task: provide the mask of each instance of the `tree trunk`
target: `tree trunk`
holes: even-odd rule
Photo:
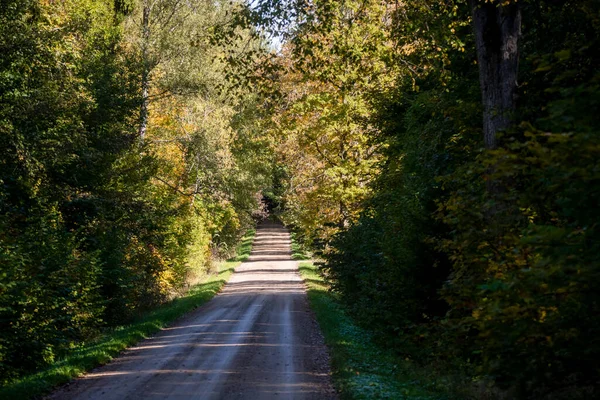
[[[139,140],[143,142],[146,134],[148,119],[149,87],[150,64],[149,55],[150,27],[149,19],[150,17],[150,7],[147,1],[144,1],[143,5],[142,28],[142,74],[141,78],[142,100],[140,108],[140,123],[138,133]]]
[[[473,24],[480,75],[480,83],[484,110],[483,119],[484,141],[486,149],[495,149],[497,145],[496,136],[499,131],[507,129],[510,125],[512,116],[515,110],[517,91],[518,55],[518,44],[521,28],[520,2],[513,0],[508,5],[500,5],[498,1],[469,0],[473,17]]]

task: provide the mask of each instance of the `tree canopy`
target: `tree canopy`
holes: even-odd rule
[[[217,0],[1,0],[0,15],[0,380],[5,383],[44,367],[86,341],[179,294],[202,274],[210,273],[212,261],[229,256],[241,233],[269,208],[319,260],[321,272],[346,309],[398,355],[417,361],[437,377],[456,370],[452,391],[463,398],[581,399],[598,397],[600,313],[599,212],[600,3],[594,0],[342,0],[257,0],[252,2]]]

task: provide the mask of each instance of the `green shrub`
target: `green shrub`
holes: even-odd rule
[[[600,333],[600,257],[599,205],[600,201],[600,77],[595,66],[600,62],[597,37],[599,8],[590,2],[582,2],[577,6],[544,6],[546,14],[531,14],[530,27],[525,33],[525,47],[532,51],[524,63],[523,80],[528,89],[518,116],[522,123],[500,137],[500,149],[479,154],[476,161],[467,163],[442,181],[450,194],[448,199],[440,202],[439,217],[451,228],[451,235],[441,239],[439,249],[448,253],[454,269],[442,293],[451,307],[446,326],[451,329],[454,346],[465,359],[475,360],[481,374],[519,398],[592,398],[598,389],[600,371],[598,337]],[[549,22],[548,31],[542,32],[538,28]]]

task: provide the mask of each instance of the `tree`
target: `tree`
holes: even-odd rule
[[[208,14],[198,10],[193,2],[145,2],[153,11],[147,20],[149,28],[158,26],[167,32],[150,31],[144,67],[133,37],[140,32],[132,27],[139,15],[143,26],[143,11],[124,0],[8,1],[0,9],[0,175],[0,381],[4,382],[48,365],[83,341],[93,339],[102,328],[120,325],[180,292],[194,273],[204,274],[209,269],[215,248],[226,256],[239,234],[247,227],[261,181],[264,158],[257,125],[256,98],[248,91],[225,95],[227,62],[220,55],[228,50],[242,53],[245,44],[238,40],[230,48],[212,42],[208,30],[224,20],[225,11],[239,10],[207,3]],[[148,103],[143,143],[140,139],[140,104]],[[148,93],[139,85],[147,71]],[[254,41],[252,49],[262,48]]]
[[[377,164],[380,159],[380,148],[371,142],[377,131],[369,121],[373,108],[367,93],[377,87],[383,87],[394,78],[395,71],[381,60],[391,55],[392,49],[387,36],[389,30],[384,29],[387,7],[376,2],[359,2],[349,1],[334,7],[328,2],[315,2],[312,12],[316,15],[328,16],[329,19],[308,19],[298,27],[290,43],[283,51],[280,63],[281,82],[279,89],[284,94],[274,111],[274,129],[280,162],[285,166],[290,178],[286,197],[287,211],[283,218],[307,234],[308,239],[328,239],[334,231],[347,228],[357,216],[370,192],[369,183],[377,173]]]
[[[480,85],[484,110],[483,119],[483,130],[484,142],[487,149],[495,149],[497,145],[496,137],[499,132],[509,128],[514,117],[518,87],[519,48],[518,44],[521,31],[521,2],[517,0],[502,1],[486,0],[468,0],[472,11],[473,25],[480,76]]]
[[[132,51],[139,52],[141,98],[138,134],[143,142],[148,127],[149,105],[152,99],[175,93],[188,92],[202,90],[201,80],[193,71],[198,69],[193,63],[206,64],[207,60],[202,59],[209,44],[211,33],[214,28],[228,19],[226,12],[237,13],[237,5],[207,1],[171,0],[139,0],[128,17],[126,23],[128,34],[128,39],[134,47]],[[157,73],[157,67],[161,67],[160,73]]]
[[[120,226],[109,212],[129,207],[133,190],[110,190],[110,181],[120,170],[116,167],[133,144],[129,125],[136,102],[136,91],[131,84],[134,75],[119,53],[120,31],[116,25],[120,19],[113,11],[111,1],[66,1],[51,5],[34,1],[7,1],[0,10],[1,85],[0,124],[3,138],[0,160],[0,260],[2,272],[0,279],[0,373],[2,382],[50,362],[75,343],[93,336],[104,323],[103,318],[107,303],[101,296],[108,261],[97,247],[105,237],[103,230],[107,225]],[[139,185],[140,179],[127,181],[132,186]]]
[[[215,2],[164,1],[139,3],[141,8],[128,22],[131,41],[135,43],[141,31],[142,44],[148,38],[147,50],[141,54],[142,59],[148,59],[141,66],[150,65],[147,96],[146,121],[143,125],[146,147],[158,157],[160,166],[155,177],[157,184],[179,197],[179,201],[201,215],[202,227],[196,226],[199,230],[209,232],[212,239],[204,240],[205,254],[210,253],[208,246],[214,246],[229,252],[243,228],[248,224],[252,210],[256,205],[255,195],[263,178],[264,151],[256,151],[256,143],[261,141],[254,123],[257,117],[252,111],[257,100],[250,87],[230,78],[246,73],[241,69],[254,64],[254,56],[264,52],[264,45],[251,29],[236,24],[237,15],[245,10],[239,2]],[[144,40],[144,9],[148,15],[149,27],[155,30]],[[231,37],[218,38],[220,31],[231,29]]]

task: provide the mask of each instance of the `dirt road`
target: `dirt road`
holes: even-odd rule
[[[327,353],[317,326],[309,310],[304,286],[297,270],[297,263],[290,258],[290,240],[288,232],[280,225],[268,223],[259,226],[250,258],[238,268],[222,292],[211,301],[155,336],[141,342],[111,363],[95,370],[51,395],[50,399],[83,399],[88,400],[133,399],[336,399],[330,382]]]

